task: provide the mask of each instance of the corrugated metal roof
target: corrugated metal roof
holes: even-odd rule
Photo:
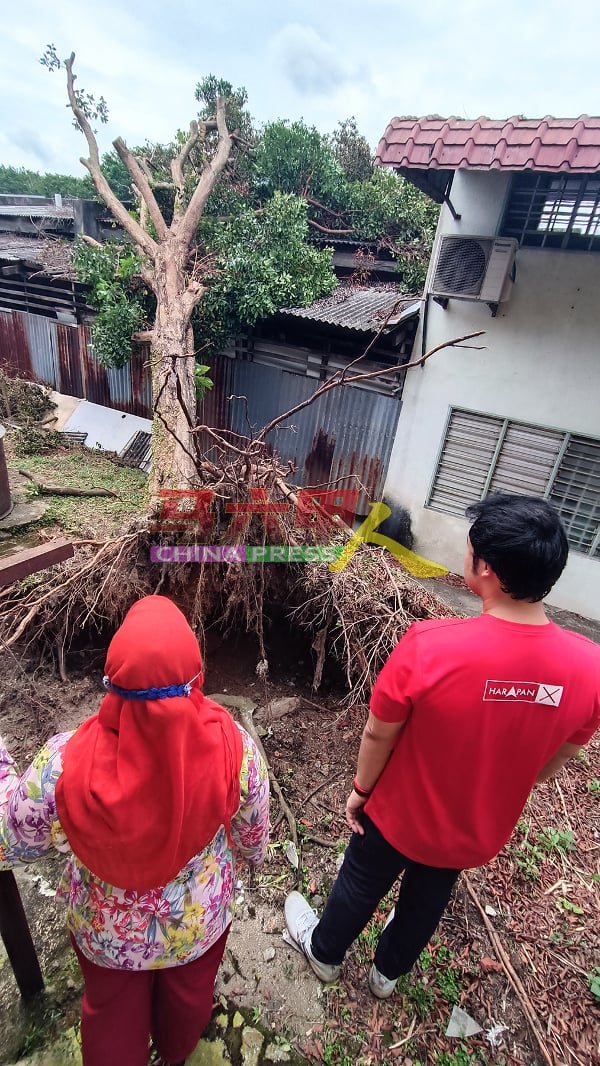
[[[69,204],[58,207],[53,204],[44,204],[40,205],[36,204],[5,204],[0,199],[0,216],[32,218],[57,218],[74,219],[74,213],[73,205]]]
[[[386,331],[397,325],[399,321],[419,311],[418,297],[403,295],[396,285],[381,285],[366,287],[355,287],[340,285],[332,295],[319,299],[308,307],[283,309],[280,314],[303,318],[308,320],[365,332],[377,332],[387,319]]]
[[[13,262],[20,261],[43,267],[46,274],[62,274],[71,276],[72,272],[71,261],[73,246],[72,242],[46,237],[42,239],[7,233],[0,233],[0,260]]]
[[[495,169],[515,171],[527,169],[552,172],[590,173],[600,171],[600,118],[583,115],[578,118],[557,118],[527,119],[519,116],[504,120],[493,120],[483,117],[473,120],[434,116],[422,118],[394,118],[388,126],[378,146],[375,164],[404,169],[437,169],[449,171],[460,169]]]

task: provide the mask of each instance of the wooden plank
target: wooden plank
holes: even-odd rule
[[[16,552],[8,556],[0,558],[0,585],[10,584],[46,567],[73,557],[74,553],[73,543],[65,538],[59,538],[49,543],[37,547]]]
[[[43,978],[16,881],[11,871],[0,871],[0,933],[22,997],[27,1000],[40,992],[44,986]]]
[[[0,871],[0,933],[22,997],[27,1000],[39,993],[45,987],[39,963],[16,881],[11,871]],[[74,552],[73,544],[65,538],[60,538],[48,544],[18,552],[0,561],[0,585],[5,585],[73,556]]]

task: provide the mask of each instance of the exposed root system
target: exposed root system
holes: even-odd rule
[[[273,610],[285,611],[292,623],[310,632],[315,656],[313,687],[318,690],[326,662],[334,660],[341,666],[349,689],[348,702],[364,702],[379,670],[404,631],[417,618],[450,616],[453,612],[409,575],[385,549],[361,545],[341,573],[331,573],[327,563],[278,564],[201,562],[151,563],[150,545],[174,539],[173,535],[152,533],[146,518],[116,538],[100,542],[75,542],[75,558],[0,591],[0,638],[5,649],[19,642],[44,644],[53,648],[61,675],[66,676],[66,654],[73,640],[87,630],[114,630],[139,596],[155,593],[167,594],[180,604],[202,642],[207,624],[217,624],[227,633],[239,628],[256,634],[258,659],[266,671],[268,658],[265,642],[265,621]],[[320,516],[313,529],[297,531],[285,514],[281,522],[287,543],[343,543],[351,532],[332,520]],[[245,532],[246,544],[265,544],[265,526],[254,515]],[[200,534],[185,541],[190,545],[207,539]],[[274,484],[271,499],[285,498]],[[226,510],[221,499],[218,524]]]

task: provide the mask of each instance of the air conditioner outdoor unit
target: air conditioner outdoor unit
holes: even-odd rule
[[[446,236],[441,239],[430,293],[435,297],[482,301],[495,305],[508,299],[512,288],[511,273],[518,244],[516,240],[508,238],[493,238],[457,236]]]

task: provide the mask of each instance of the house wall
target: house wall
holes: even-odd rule
[[[500,306],[496,319],[485,304],[450,299],[446,311],[429,298],[424,349],[481,329],[486,335],[469,343],[486,345],[483,350],[449,348],[436,354],[421,368],[407,374],[403,396],[403,408],[389,466],[385,496],[410,509],[417,551],[461,573],[468,522],[424,507],[435,469],[450,406],[599,437],[600,347],[599,328],[600,254],[520,247],[516,260],[516,279],[510,300]],[[450,198],[461,219],[456,222],[446,206],[442,211],[432,263],[440,236],[450,234],[481,236],[496,235],[509,185],[510,175],[493,172],[457,172]],[[551,604],[600,619],[600,561],[572,551],[566,571],[548,598]],[[422,354],[423,313],[413,354]]]

